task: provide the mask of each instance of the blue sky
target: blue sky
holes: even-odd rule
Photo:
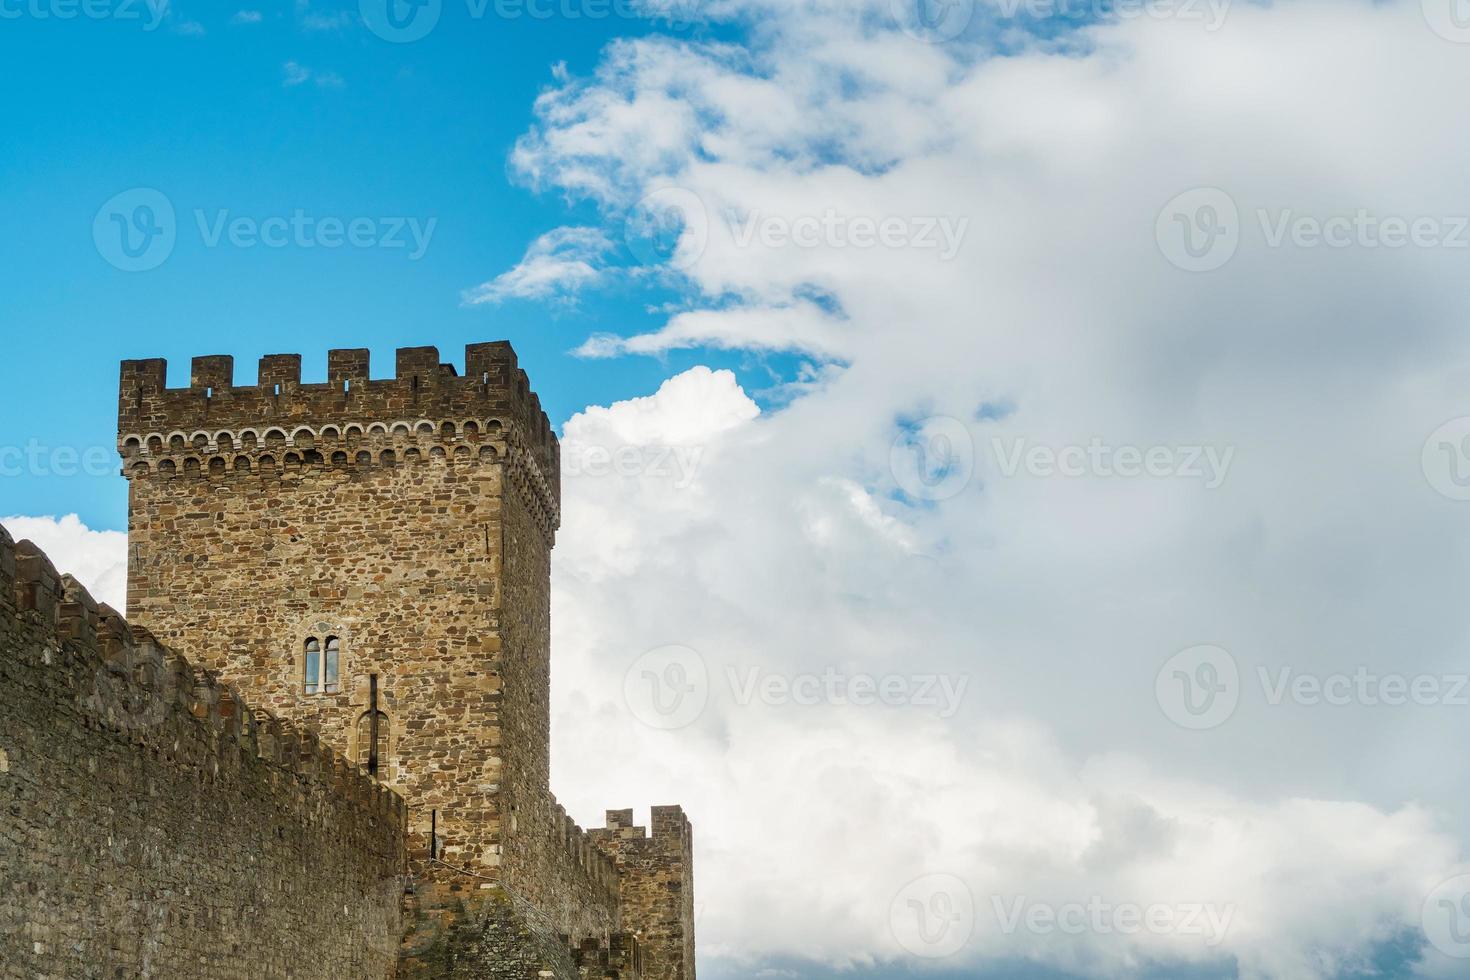
[[[239,383],[250,383],[260,354],[302,352],[306,380],[323,379],[328,347],[372,347],[378,376],[390,375],[395,346],[432,344],[457,363],[467,341],[511,339],[555,423],[585,406],[651,392],[662,379],[696,362],[735,368],[753,390],[772,384],[767,361],[713,352],[673,352],[665,359],[583,360],[567,354],[590,333],[646,330],[673,295],[646,283],[605,290],[576,304],[509,301],[496,306],[465,307],[460,294],[515,265],[531,240],[558,225],[596,218],[589,206],[572,207],[556,192],[536,193],[507,175],[506,155],[531,122],[534,101],[560,63],[573,73],[589,73],[608,40],[658,29],[639,18],[498,17],[493,4],[480,19],[463,3],[447,3],[436,29],[416,43],[388,43],[364,28],[353,4],[269,2],[233,5],[177,0],[154,30],[146,4],[121,2],[106,19],[25,16],[2,23],[0,55],[16,83],[0,104],[0,186],[6,187],[6,234],[0,242],[1,314],[9,367],[0,446],[112,447],[117,361],[127,357],[166,356],[172,385],[186,384],[190,356],[233,353]],[[207,230],[223,219],[289,217],[299,211],[307,218],[373,219],[385,235],[393,218],[435,221],[421,258],[410,248],[235,247],[225,238],[210,248]],[[136,187],[160,190],[176,209],[177,240],[166,262],[150,271],[124,272],[107,263],[93,244],[93,218],[108,199]],[[125,527],[125,485],[116,477],[58,478],[44,468],[4,481],[0,512],[79,515],[93,528]],[[235,23],[238,9],[259,11],[259,22]]]

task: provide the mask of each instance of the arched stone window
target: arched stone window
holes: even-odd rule
[[[305,639],[303,660],[304,668],[303,688],[306,695],[337,694],[340,690],[341,645],[339,637],[333,636],[321,637],[313,635]]]
[[[305,693],[310,696],[320,692],[321,648],[320,641],[314,637],[306,639],[305,646]]]
[[[327,638],[325,649],[324,674],[325,693],[334,694],[340,690],[340,639],[334,636]]]

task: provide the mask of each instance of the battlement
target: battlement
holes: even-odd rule
[[[253,711],[235,689],[156,641],[147,630],[131,626],[121,614],[94,599],[72,576],[59,574],[46,555],[29,540],[17,541],[0,525],[0,613],[23,620],[40,642],[9,654],[13,657],[36,659],[34,667],[53,672],[57,690],[96,724],[150,746],[163,757],[172,758],[180,745],[200,742],[177,738],[178,725],[199,725],[207,731],[208,757],[184,760],[212,775],[240,754],[260,759],[298,779],[329,787],[333,794],[401,830],[406,824],[406,807],[400,797],[319,743],[315,733],[300,731],[264,711]]]
[[[429,445],[463,447],[494,439],[508,444],[506,456],[524,456],[559,504],[559,442],[508,341],[467,345],[464,377],[432,347],[399,348],[393,379],[371,379],[368,349],[329,350],[327,382],[303,385],[301,354],[274,354],[261,358],[256,385],[238,386],[234,383],[234,358],[225,354],[193,358],[189,388],[167,388],[167,361],[158,358],[122,361],[119,386],[118,443],[129,476],[183,472],[185,456],[195,453],[202,473],[210,472],[211,456],[221,460],[214,473],[234,471],[237,458],[271,456],[271,464],[283,464],[282,453],[296,448],[315,453],[321,443],[331,443],[334,453],[321,455],[343,464],[378,463],[398,439],[400,451],[431,451]],[[374,441],[376,452],[366,459],[356,443]],[[172,470],[158,464],[165,457],[176,464]]]
[[[633,809],[611,810],[606,811],[606,826],[589,832],[594,842],[607,841],[647,841],[658,846],[661,850],[678,853],[692,850],[692,826],[681,806],[655,806],[651,808],[652,835],[646,827],[634,825]]]
[[[649,980],[694,980],[693,834],[689,820],[680,806],[654,806],[651,811],[652,833],[634,823],[631,809],[607,811],[605,828],[590,832],[593,842],[614,860],[619,875],[622,928],[636,934],[644,951],[644,972]]]
[[[570,867],[579,870],[599,892],[615,902],[618,884],[616,867],[612,859],[597,846],[592,832],[584,830],[566,811],[564,807],[551,796],[548,801],[552,812],[552,823],[555,839],[570,862]]]

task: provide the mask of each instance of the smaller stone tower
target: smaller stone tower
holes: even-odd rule
[[[590,832],[597,846],[614,860],[618,874],[623,927],[637,934],[646,956],[645,980],[695,980],[695,927],[694,916],[692,830],[689,821],[679,806],[654,806],[652,810],[652,836],[643,828],[633,826],[633,810],[607,811],[607,828]]]

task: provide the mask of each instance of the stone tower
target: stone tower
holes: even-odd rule
[[[121,371],[118,437],[130,486],[129,616],[165,642],[239,687],[252,704],[316,729],[336,750],[376,773],[411,802],[411,848],[486,874],[537,859],[534,845],[508,847],[522,827],[545,817],[549,764],[549,569],[560,499],[558,442],[507,342],[468,346],[463,378],[430,347],[399,349],[394,379],[370,380],[367,350],[331,350],[326,384],[302,384],[300,355],[270,355],[261,360],[257,385],[236,387],[230,356],[194,358],[189,389],[167,389],[162,359],[125,361]]]

